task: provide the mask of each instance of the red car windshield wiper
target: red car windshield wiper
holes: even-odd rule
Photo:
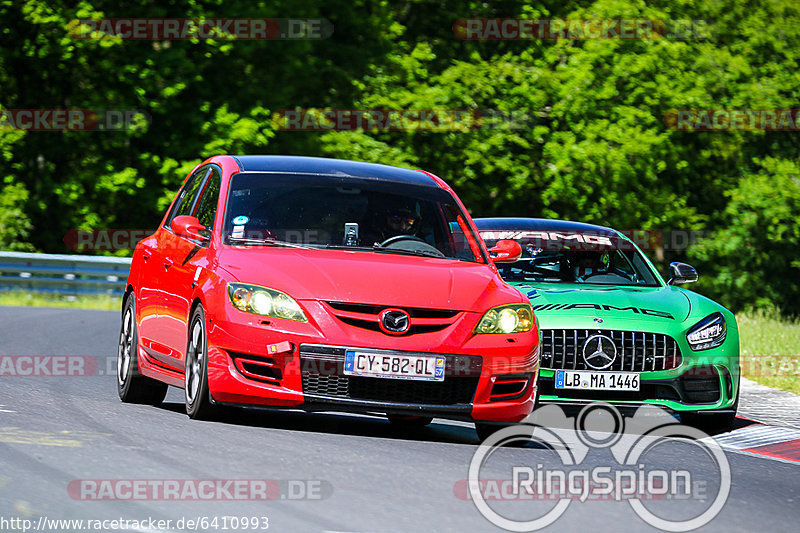
[[[414,250],[399,248],[389,248],[381,246],[377,243],[372,246],[355,246],[330,244],[326,245],[326,249],[349,250],[368,251],[394,254],[401,255],[413,255],[429,257],[454,259],[446,256],[440,252],[436,252],[424,250]]]
[[[311,247],[295,243],[268,238],[264,239],[258,239],[238,237],[229,237],[229,244],[254,245],[259,245],[272,246],[287,247],[307,249],[312,249]]]

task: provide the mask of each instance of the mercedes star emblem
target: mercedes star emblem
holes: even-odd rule
[[[589,337],[585,342],[583,346],[583,357],[587,367],[596,370],[603,370],[609,368],[614,363],[617,354],[615,345],[612,339],[605,335],[597,334]]]

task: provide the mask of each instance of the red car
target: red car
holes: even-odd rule
[[[205,419],[222,405],[379,413],[398,424],[423,425],[438,417],[475,421],[479,434],[489,433],[500,422],[518,422],[534,408],[538,367],[538,328],[528,299],[502,281],[493,262],[516,259],[521,251],[516,241],[500,241],[490,256],[463,204],[443,181],[430,173],[381,165],[321,158],[270,156],[214,156],[191,172],[156,232],[136,245],[124,300],[118,358],[118,392],[122,401],[155,404],[164,400],[168,385],[184,388],[187,415]]]

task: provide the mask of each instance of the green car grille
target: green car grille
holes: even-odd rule
[[[542,368],[554,369],[617,371],[629,371],[638,372],[667,370],[676,368],[681,364],[682,358],[677,342],[667,334],[629,331],[582,329],[543,329],[542,334],[542,347],[540,363]],[[613,356],[613,361],[607,367],[600,369],[591,367],[583,356],[585,351],[589,356],[598,346],[593,340],[587,347],[587,340],[596,338],[601,335],[612,341],[615,349],[609,356]],[[606,343],[606,352],[612,352]]]

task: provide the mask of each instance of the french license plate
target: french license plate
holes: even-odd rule
[[[555,389],[562,389],[607,390],[614,391],[640,391],[640,374],[629,372],[602,372],[557,370],[555,376]]]
[[[348,350],[345,354],[345,361],[343,373],[347,375],[431,381],[444,381],[445,358],[440,356],[422,356],[353,351]]]

